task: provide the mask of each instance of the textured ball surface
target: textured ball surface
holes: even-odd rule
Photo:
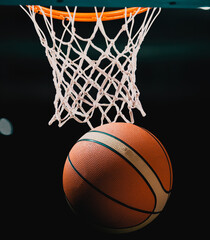
[[[130,123],[109,123],[96,128],[88,132],[80,138],[71,150],[66,160],[63,173],[63,187],[68,203],[76,214],[102,229],[115,233],[123,233],[135,231],[145,226],[155,219],[162,211],[170,195],[172,187],[172,166],[168,155],[165,149],[158,139],[153,134],[146,130]]]

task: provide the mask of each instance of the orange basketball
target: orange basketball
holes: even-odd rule
[[[172,187],[172,166],[168,155],[165,149],[158,139],[148,131],[135,125],[128,123],[109,123],[96,128],[88,132],[80,138],[71,150],[66,160],[63,173],[63,187],[68,202],[74,212],[91,223],[103,229],[113,233],[122,233],[135,231],[145,226],[155,219],[162,211],[169,197]]]

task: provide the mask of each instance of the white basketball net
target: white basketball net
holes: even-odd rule
[[[119,119],[128,122],[134,122],[133,111],[134,108],[138,109],[144,117],[145,113],[139,99],[140,93],[135,83],[136,79],[135,73],[137,62],[137,55],[142,42],[154,21],[160,12],[160,9],[153,8],[146,11],[141,26],[134,32],[134,21],[137,14],[125,18],[121,29],[116,34],[114,38],[110,38],[106,33],[105,27],[101,19],[102,15],[98,16],[97,8],[95,8],[97,19],[94,29],[87,38],[81,37],[76,31],[74,18],[77,9],[75,6],[73,16],[71,16],[68,6],[66,9],[69,14],[68,20],[55,20],[51,17],[46,17],[41,7],[42,16],[35,13],[33,9],[22,7],[27,13],[33,22],[41,43],[45,48],[45,52],[53,71],[53,80],[56,91],[54,103],[55,113],[49,123],[50,124],[57,120],[60,127],[72,118],[81,123],[87,123],[93,129],[91,121],[96,113],[100,111],[100,124],[107,122],[115,122]],[[101,48],[94,39],[98,33],[104,37],[104,44]],[[126,43],[121,51],[117,45],[122,34],[126,37]],[[60,22],[60,30],[62,27],[62,34],[58,37],[54,28],[55,22]],[[46,26],[45,32],[41,29],[40,18],[42,18]]]

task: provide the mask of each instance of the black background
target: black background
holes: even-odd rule
[[[167,150],[171,159],[174,173],[174,182],[172,195],[164,211],[152,224],[137,232],[125,235],[115,236],[98,233],[85,225],[72,214],[66,202],[62,187],[62,171],[67,154],[79,137],[89,130],[87,124],[80,124],[72,120],[61,128],[55,123],[49,127],[48,122],[54,113],[53,100],[55,92],[52,80],[52,73],[31,21],[19,7],[1,7],[0,24],[1,33],[0,44],[0,117],[8,118],[12,122],[14,129],[13,135],[9,136],[0,135],[1,149],[2,195],[2,216],[4,220],[5,230],[8,235],[16,233],[16,236],[29,236],[50,237],[57,236],[61,239],[67,237],[71,239],[85,237],[104,239],[136,239],[158,237],[168,239],[171,235],[179,238],[181,234],[194,233],[203,234],[206,229],[204,223],[208,207],[208,166],[209,158],[208,154],[209,142],[209,85],[210,49],[210,12],[192,9],[164,9],[150,30],[143,44],[138,57],[137,84],[141,92],[141,100],[147,115],[144,119],[139,113],[135,112],[136,124],[147,129],[159,138]]]

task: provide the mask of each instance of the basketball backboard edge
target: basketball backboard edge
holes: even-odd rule
[[[146,7],[153,7],[174,8],[190,8],[209,7],[210,5],[210,0],[156,0],[1,0],[0,5],[37,5],[50,6],[48,5],[57,6],[78,6],[89,7],[96,6],[100,7],[104,6],[109,7],[135,7],[139,6]]]

